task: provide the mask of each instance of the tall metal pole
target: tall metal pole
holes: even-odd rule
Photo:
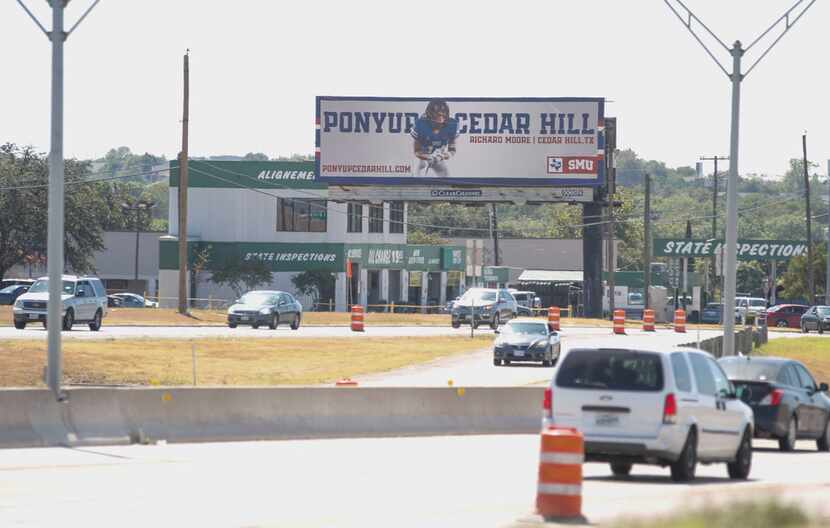
[[[827,218],[828,226],[827,237],[826,260],[825,297],[825,304],[830,304],[830,160],[827,161],[828,183],[828,213]]]
[[[650,200],[651,196],[650,181],[650,174],[644,173],[645,196],[644,217],[644,249],[643,253],[644,273],[644,308],[647,309],[651,307],[649,291],[650,286],[651,234],[651,221]]]
[[[64,231],[64,167],[63,144],[63,50],[65,38],[64,27],[64,0],[52,0],[52,30],[49,36],[52,43],[51,124],[51,146],[49,160],[48,228],[47,246],[48,256],[48,288],[47,317],[48,343],[47,376],[47,385],[58,400],[62,399],[61,389],[62,371],[61,342],[62,316],[62,278],[64,263],[63,235]]]
[[[710,157],[701,156],[700,159],[704,161],[710,160],[714,161],[713,186],[712,197],[712,232],[711,236],[713,240],[718,239],[717,224],[717,219],[718,211],[717,207],[719,187],[719,183],[718,160],[729,160],[729,157],[720,156],[716,156]],[[717,286],[716,261],[718,256],[713,254],[711,262],[711,277],[712,283],[711,290],[713,297]]]
[[[735,324],[734,320],[736,287],[737,247],[737,202],[738,168],[740,97],[740,90],[742,77],[741,70],[741,59],[744,52],[740,41],[736,41],[730,51],[733,58],[733,68],[730,76],[732,83],[732,102],[730,148],[730,166],[727,190],[726,247],[726,256],[723,304],[724,333],[723,340],[723,356],[735,355]]]
[[[134,281],[138,281],[139,252],[139,215],[140,209],[138,205],[136,205],[135,210],[135,265],[134,267],[135,273]]]
[[[803,172],[805,191],[806,219],[807,239],[807,267],[806,267],[808,283],[808,304],[812,306],[815,301],[815,291],[812,243],[811,216],[810,191],[810,185],[808,171],[808,166],[806,140],[806,132],[802,135],[803,157]]]
[[[496,203],[491,203],[492,231],[492,237],[494,248],[494,266],[500,266],[499,244]]]
[[[188,135],[189,113],[189,56],[187,52],[184,56],[184,99],[183,110],[182,149],[180,155],[180,173],[178,198],[179,218],[178,235],[179,239],[178,254],[179,266],[178,289],[178,312],[184,314],[188,312],[187,274],[188,256],[187,231],[187,205],[188,183]]]

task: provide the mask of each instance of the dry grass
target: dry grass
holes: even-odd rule
[[[818,382],[830,382],[830,340],[817,337],[804,337],[796,339],[777,339],[770,341],[759,349],[757,354],[761,355],[785,357],[800,361],[806,365]]]
[[[192,381],[192,349],[196,351],[197,379],[198,385],[300,385],[330,383],[344,376],[354,377],[387,371],[444,357],[477,351],[490,345],[492,337],[482,335],[472,339],[468,337],[378,338],[355,339],[351,338],[201,339],[176,341],[166,340],[105,340],[97,341],[65,340],[63,344],[63,359],[65,383],[157,385],[190,385]],[[46,360],[46,343],[41,341],[11,340],[0,344],[0,386],[42,386],[42,370]]]
[[[656,519],[639,521],[633,520],[613,523],[612,528],[733,528],[737,527],[756,528],[805,528],[827,526],[818,519],[811,519],[801,506],[794,504],[787,504],[771,499],[764,502],[740,502],[727,506],[714,507],[710,506],[697,510]]]

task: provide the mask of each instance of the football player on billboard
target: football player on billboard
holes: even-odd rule
[[[414,152],[416,159],[414,170],[414,175],[423,177],[430,176],[445,177],[449,176],[447,161],[455,155],[456,151],[455,141],[458,134],[458,121],[450,116],[450,111],[447,102],[436,98],[428,103],[425,113],[415,121],[415,124],[411,131],[411,135],[414,141]]]

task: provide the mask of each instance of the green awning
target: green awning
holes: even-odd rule
[[[560,271],[538,270],[526,270],[518,277],[518,282],[523,283],[570,283],[583,281],[583,271]]]

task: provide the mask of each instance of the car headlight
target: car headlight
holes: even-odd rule
[[[270,313],[270,309],[268,308],[264,308],[260,310],[259,313],[263,315],[267,315]]]
[[[17,300],[14,305],[14,308],[21,309],[23,308],[23,301],[21,300]]]

